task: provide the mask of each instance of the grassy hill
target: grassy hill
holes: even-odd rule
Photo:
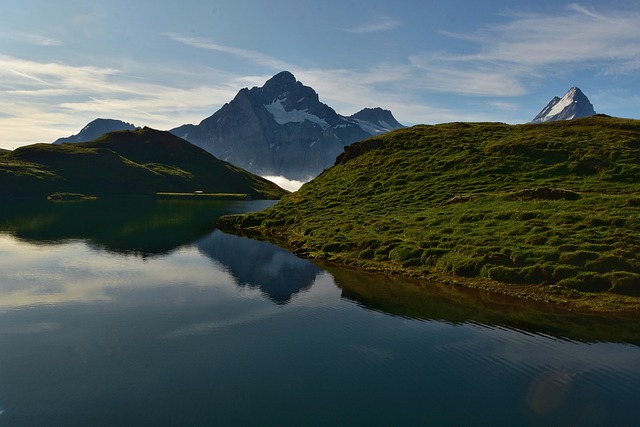
[[[278,198],[287,192],[270,182],[221,160],[201,149],[167,132],[145,128],[136,130],[109,133],[91,142],[74,144],[35,144],[7,152],[0,152],[0,196],[44,196],[58,192],[106,195],[154,194],[158,192],[192,192],[198,190],[210,193],[243,193],[255,198]]]
[[[640,297],[640,121],[598,116],[583,119],[537,125],[509,125],[498,123],[455,123],[402,129],[349,146],[332,167],[264,212],[220,218],[219,225],[224,229],[258,235],[286,245],[300,255],[362,268],[433,278],[492,289],[509,294],[545,300],[562,301],[592,309],[639,309]]]

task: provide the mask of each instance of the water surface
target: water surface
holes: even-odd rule
[[[271,244],[221,233],[213,227],[220,214],[264,208],[266,202],[165,202],[127,201],[3,206],[0,221],[0,426],[45,425],[332,425],[588,425],[638,425],[636,401],[640,391],[640,334],[637,319],[577,315],[560,309],[522,304],[486,294],[367,275],[313,264]]]

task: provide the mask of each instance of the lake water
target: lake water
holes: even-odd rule
[[[229,235],[214,229],[215,219],[221,214],[261,209],[271,202],[163,202],[130,200],[118,203],[92,202],[65,204],[3,204],[0,221],[0,426],[252,426],[465,426],[527,425],[534,426],[640,426],[640,328],[638,319],[585,316],[550,307],[519,303],[489,294],[374,276],[314,264],[267,243]]]

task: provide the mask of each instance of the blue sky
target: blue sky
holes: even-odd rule
[[[197,123],[215,112],[243,87],[260,86],[278,71],[287,70],[319,93],[320,99],[345,116],[374,105],[389,109],[405,125],[457,121],[498,121],[517,124],[531,120],[554,95],[562,96],[571,86],[580,86],[599,112],[622,117],[640,118],[640,3],[635,0],[606,0],[577,2],[513,0],[384,1],[334,0],[255,0],[184,0],[180,1],[112,0],[102,2],[77,0],[3,0],[0,10],[0,149],[47,141],[77,133],[88,122],[99,117],[120,119],[141,126],[169,129],[185,123]]]

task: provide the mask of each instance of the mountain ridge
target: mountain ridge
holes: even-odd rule
[[[225,104],[211,116],[204,119],[197,125],[182,125],[169,131],[205,149],[220,158],[242,167],[259,175],[283,176],[289,179],[306,180],[318,174],[332,163],[346,145],[402,126],[387,109],[364,109],[352,116],[343,116],[321,101],[314,89],[301,83],[289,71],[283,71],[268,79],[262,87],[242,88],[231,102]]]

